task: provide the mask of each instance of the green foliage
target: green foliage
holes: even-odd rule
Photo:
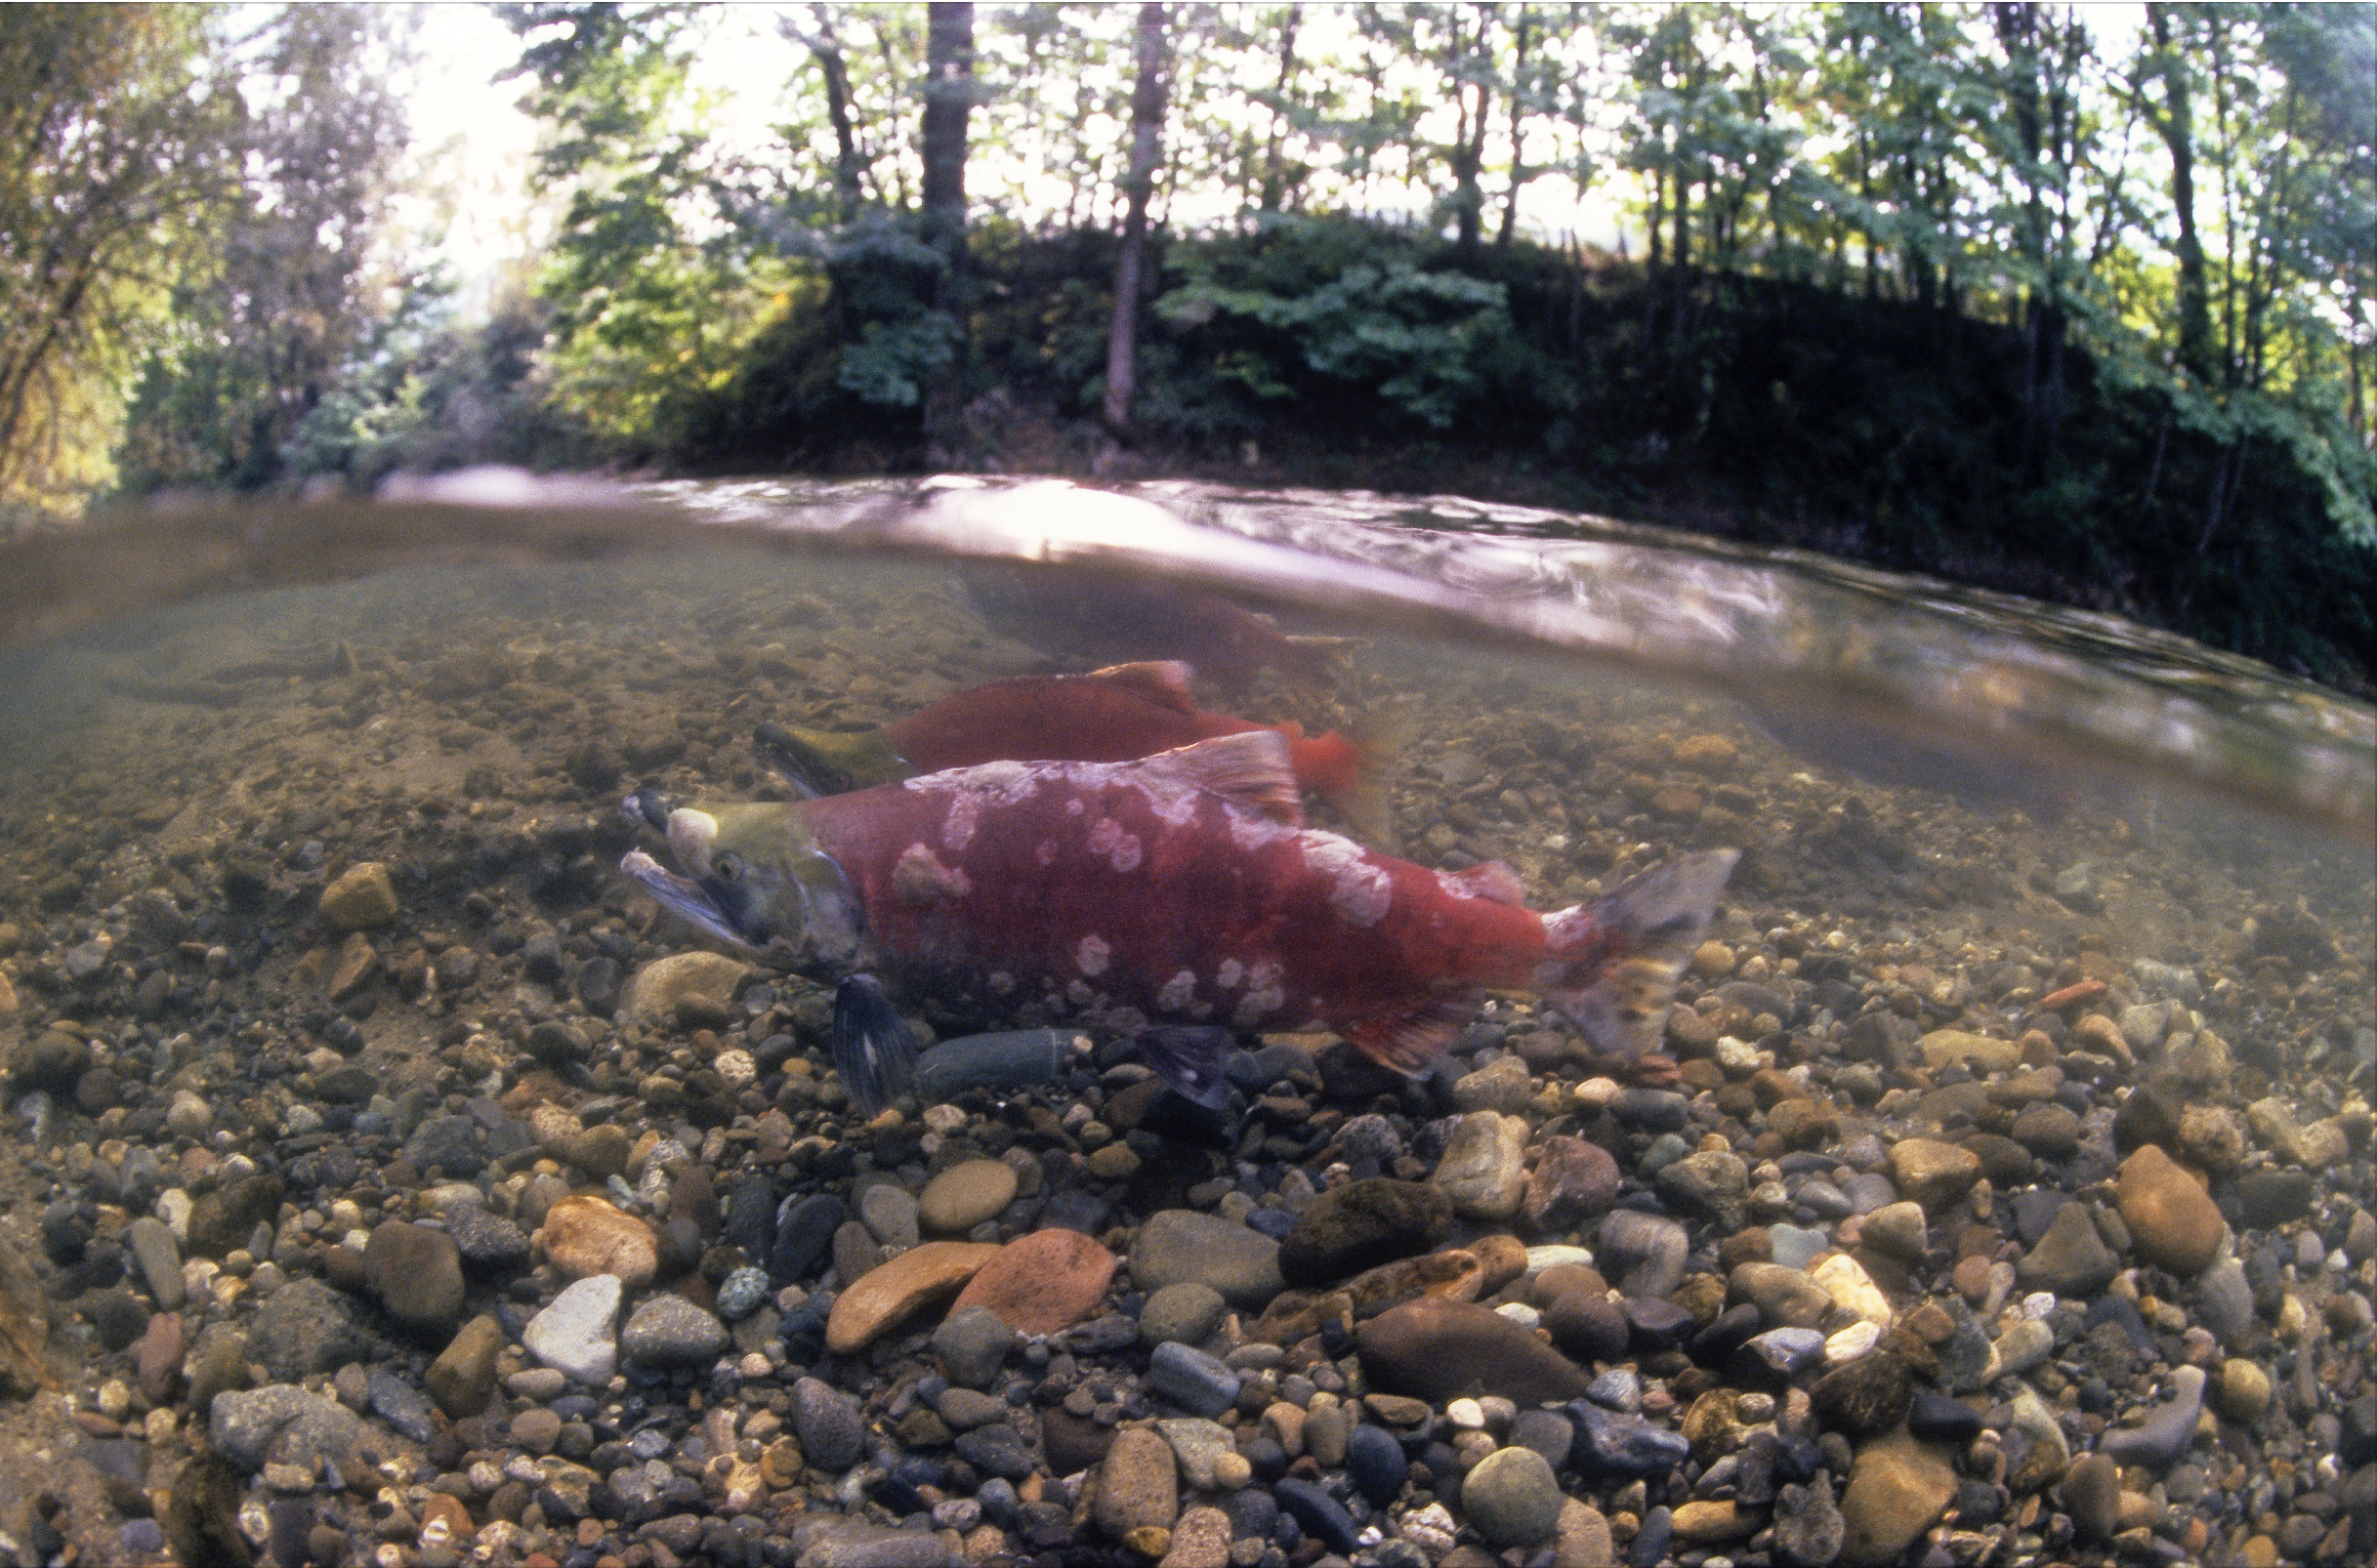
[[[214,215],[236,188],[243,106],[222,61],[210,12],[195,7],[23,5],[0,14],[0,523],[70,514],[114,476],[110,455],[132,380],[168,317],[174,279],[186,255],[208,247]]]
[[[1394,414],[1436,431],[1450,430],[1508,370],[1517,354],[1503,285],[1448,270],[1424,269],[1414,255],[1393,253],[1373,260],[1383,235],[1351,224],[1281,217],[1262,224],[1255,244],[1213,242],[1176,247],[1168,261],[1182,282],[1155,301],[1157,314],[1181,334],[1189,352],[1204,349],[1209,375],[1242,390],[1259,403],[1281,402],[1312,393],[1374,397]]]

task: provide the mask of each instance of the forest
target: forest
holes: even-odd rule
[[[461,278],[437,242],[461,194],[437,188],[396,69],[423,47],[413,8],[22,5],[0,20],[0,533],[63,525],[94,503],[182,489],[364,491],[391,472],[492,461],[634,474],[988,472],[1157,475],[1508,497],[1824,552],[2130,615],[2365,695],[2377,684],[2377,11],[2365,6],[1935,4],[802,4],[766,11],[789,66],[762,88],[724,89],[708,64],[754,13],[686,4],[494,6],[515,47],[474,67],[516,90],[539,136],[521,176],[522,244],[490,280]]]

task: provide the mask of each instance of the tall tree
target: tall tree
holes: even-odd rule
[[[2178,31],[2186,22],[2174,20],[2174,7],[2167,3],[2150,3],[2145,8],[2153,48],[2140,54],[2134,88],[2141,108],[2164,144],[2171,165],[2170,199],[2178,229],[2174,243],[2180,326],[2178,351],[2181,364],[2199,381],[2210,385],[2216,374],[2205,254],[2197,227],[2194,170],[2196,149],[2190,67]],[[2154,103],[2148,91],[2148,83],[2159,83],[2162,101]]]
[[[0,514],[66,514],[112,475],[108,453],[120,425],[124,396],[188,257],[206,251],[213,229],[206,219],[235,192],[240,172],[234,148],[244,113],[229,71],[213,51],[209,16],[193,7],[32,5],[13,8],[0,24]]]
[[[969,0],[937,0],[931,8],[921,142],[923,161],[922,218],[925,242],[941,260],[936,309],[954,326],[960,350],[938,370],[925,395],[926,460],[935,466],[952,465],[958,455],[965,369],[963,351],[966,300],[965,260],[967,222],[966,180],[968,125],[974,102],[974,8]]]
[[[1137,26],[1136,78],[1132,106],[1132,153],[1126,184],[1127,209],[1115,270],[1113,309],[1108,341],[1103,412],[1107,428],[1125,441],[1133,437],[1133,402],[1137,389],[1137,324],[1147,237],[1147,213],[1157,170],[1165,113],[1167,52],[1165,5],[1147,2],[1140,7]]]
[[[405,46],[403,14],[377,8],[286,7],[246,43],[248,120],[234,144],[244,170],[243,189],[217,213],[212,256],[186,263],[163,340],[145,365],[118,460],[126,484],[139,488],[190,483],[253,488],[287,475],[299,430],[342,375],[384,309],[386,215],[397,158],[405,145],[406,116],[388,80]]]

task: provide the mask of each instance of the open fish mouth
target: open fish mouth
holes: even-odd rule
[[[757,951],[757,945],[737,929],[702,883],[671,872],[645,850],[630,850],[620,861],[620,870],[633,878],[669,910],[712,937],[744,950]]]

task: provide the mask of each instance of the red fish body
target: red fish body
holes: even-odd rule
[[[1669,984],[1734,859],[1730,850],[1681,859],[1648,890],[1546,916],[1524,908],[1506,867],[1443,874],[1300,825],[1284,737],[1259,728],[1132,763],[997,762],[792,805],[687,808],[670,816],[670,839],[722,922],[703,914],[633,862],[628,868],[711,928],[760,946],[780,935],[789,906],[766,880],[770,857],[819,856],[840,873],[855,954],[898,980],[1000,1012],[1036,1003],[1050,1013],[1127,1028],[1173,1022],[1263,1031],[1325,1024],[1382,1062],[1415,1072],[1445,1047],[1483,988],[1525,987],[1546,993],[1587,1028],[1615,1027],[1648,970]]]
[[[1132,761],[1224,735],[1273,727],[1288,740],[1290,764],[1300,786],[1314,791],[1355,819],[1377,814],[1362,746],[1336,732],[1309,738],[1294,720],[1276,725],[1198,708],[1191,692],[1192,668],[1183,662],[1162,661],[1116,666],[1085,675],[1034,676],[993,681],[953,694],[878,730],[855,734],[773,728],[767,737],[783,757],[786,770],[826,790],[855,788],[901,777],[1010,760]]]
[[[1276,725],[1197,708],[1188,686],[1192,672],[1186,664],[1166,661],[1118,666],[1082,676],[1028,677],[991,682],[952,695],[886,727],[898,752],[921,774],[1007,760],[1132,761],[1223,735],[1274,727],[1288,738],[1292,769],[1299,784],[1331,797],[1353,788],[1362,766],[1358,747],[1336,732],[1309,739],[1294,721]]]

